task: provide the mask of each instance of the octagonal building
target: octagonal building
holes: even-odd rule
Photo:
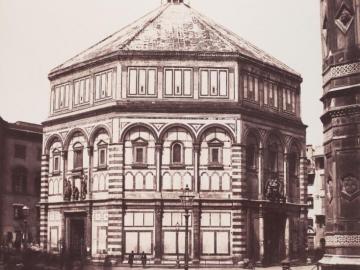
[[[57,253],[66,248],[74,256],[85,255],[94,262],[101,262],[108,256],[125,263],[131,250],[137,255],[144,251],[150,264],[174,264],[178,253],[183,261],[185,232],[183,213],[179,198],[187,184],[195,196],[190,218],[189,239],[190,264],[240,264],[247,258],[264,265],[276,264],[286,257],[296,260],[303,259],[306,246],[306,179],[305,127],[300,118],[300,92],[301,76],[290,68],[230,31],[207,18],[179,0],[170,0],[153,11],[55,68],[48,74],[51,85],[50,114],[44,125],[41,196],[41,246],[51,252]]]

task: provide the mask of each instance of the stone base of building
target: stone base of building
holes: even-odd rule
[[[320,267],[321,265],[321,270],[356,270],[360,269],[360,255],[331,255],[327,254],[319,261]]]

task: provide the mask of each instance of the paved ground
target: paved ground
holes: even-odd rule
[[[136,270],[140,270],[145,268],[135,266],[131,268],[126,266],[115,267],[89,266],[84,269],[85,270],[129,270],[131,269]],[[190,267],[189,269],[192,270],[200,269],[201,270],[234,270],[245,269],[243,268],[228,267],[218,268],[214,267],[206,268],[205,267],[197,268]],[[307,265],[309,266],[303,266],[291,267],[291,269],[296,270],[316,270],[316,266],[312,265]],[[162,266],[159,268],[151,266],[148,266],[144,269],[148,270],[169,269],[177,269],[177,268],[169,266],[167,269]],[[280,266],[275,266],[273,267],[269,267],[265,268],[257,267],[254,269],[259,270],[261,269],[266,270],[280,270],[283,268]],[[179,268],[182,269],[184,268]]]

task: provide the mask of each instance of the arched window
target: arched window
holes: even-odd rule
[[[12,173],[12,180],[13,188],[13,192],[19,194],[25,194],[27,191],[27,171],[25,168],[21,168],[15,168]]]
[[[107,143],[103,141],[101,141],[97,144],[98,152],[98,168],[106,168],[107,164]]]
[[[183,147],[181,143],[177,142],[173,144],[171,150],[171,158],[172,164],[182,164],[183,162]]]
[[[74,169],[82,169],[83,167],[83,145],[79,143],[75,143],[77,144],[74,144],[73,149],[74,157],[73,155]]]

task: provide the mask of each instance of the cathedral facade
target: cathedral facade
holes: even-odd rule
[[[185,231],[184,213],[179,197],[187,185],[195,196],[189,219],[189,250],[191,264],[238,264],[246,258],[264,264],[275,264],[285,258],[302,259],[306,246],[306,170],[305,127],[300,118],[300,75],[282,63],[199,13],[179,0],[165,3],[139,20],[50,71],[51,93],[50,115],[44,124],[41,193],[41,245],[54,254],[65,247],[74,255],[86,255],[94,261],[102,261],[108,256],[126,262],[128,254],[145,252],[152,263],[174,264],[178,254],[183,258]]]

